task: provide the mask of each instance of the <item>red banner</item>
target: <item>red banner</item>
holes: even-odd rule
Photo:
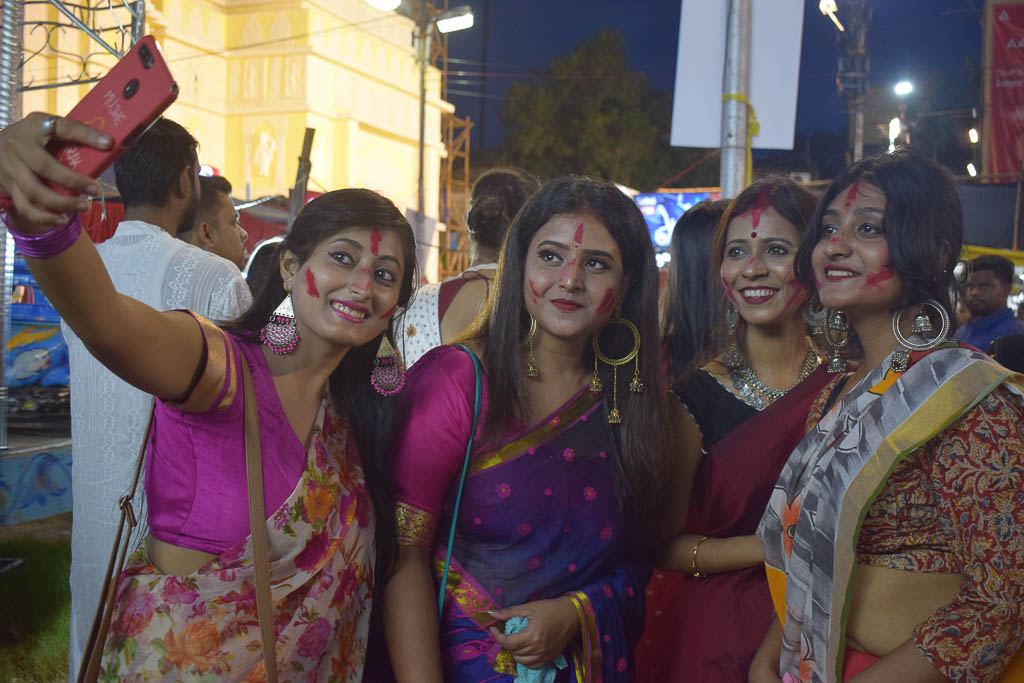
[[[1021,172],[1024,159],[1024,4],[997,4],[991,6],[991,25],[990,96],[990,128],[988,138],[990,165],[990,174],[1017,174]]]

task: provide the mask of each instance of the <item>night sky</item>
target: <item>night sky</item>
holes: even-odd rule
[[[624,35],[631,68],[644,73],[658,89],[673,90],[680,6],[679,0],[533,0],[468,0],[475,12],[476,27],[450,35],[449,100],[455,104],[458,114],[480,122],[481,100],[485,106],[484,141],[486,147],[500,146],[502,135],[499,113],[504,92],[512,82],[535,80],[529,70],[546,65],[553,58],[570,53],[578,42],[605,28],[616,28]],[[874,14],[870,35],[871,88],[889,87],[898,80],[921,78],[926,70],[938,71],[953,86],[968,81],[965,61],[981,64],[981,0],[873,0]],[[847,104],[835,94],[836,30],[831,22],[817,10],[819,0],[806,0],[796,130],[807,134],[820,130],[842,131],[847,123]],[[487,66],[481,64],[485,8],[489,4]],[[941,106],[963,106],[975,103],[946,101]],[[479,128],[473,130],[474,148],[480,145]],[[838,0],[840,20],[843,15],[843,0]],[[464,4],[461,0],[451,0],[451,5]]]

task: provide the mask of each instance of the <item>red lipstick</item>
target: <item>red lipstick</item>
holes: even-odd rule
[[[571,312],[579,309],[583,307],[580,303],[567,299],[555,299],[550,302],[561,311]]]

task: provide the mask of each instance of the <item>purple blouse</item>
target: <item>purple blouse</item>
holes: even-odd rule
[[[147,454],[145,487],[151,536],[177,546],[218,554],[236,545],[250,534],[244,439],[244,393],[239,352],[245,355],[252,374],[257,405],[264,483],[264,502],[268,519],[281,506],[298,483],[306,465],[306,450],[287,419],[259,344],[243,340],[192,313],[202,329],[206,347],[198,381],[183,402],[157,401]]]

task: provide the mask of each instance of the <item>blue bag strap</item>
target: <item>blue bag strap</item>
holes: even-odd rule
[[[449,533],[446,557],[440,583],[438,599],[438,616],[439,624],[442,617],[446,586],[452,553],[457,519],[462,495],[467,474],[470,457],[473,447],[482,401],[482,371],[479,360],[475,354],[462,344],[454,344],[454,346],[461,349],[467,353],[473,361],[475,373],[475,391],[472,424],[461,474],[454,505]]]

